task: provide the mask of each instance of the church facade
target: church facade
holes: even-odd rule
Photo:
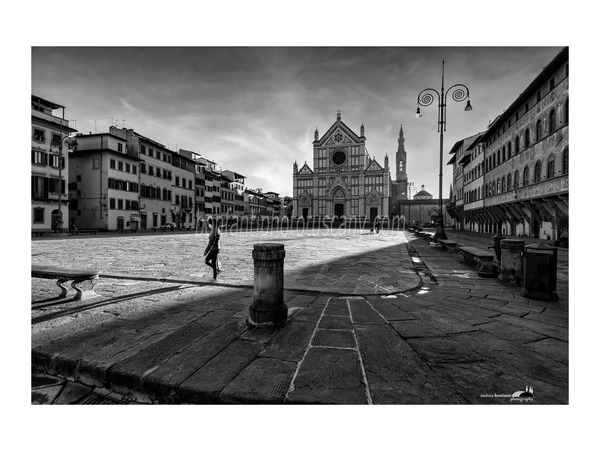
[[[372,221],[377,217],[389,216],[390,199],[392,194],[392,181],[390,175],[388,158],[386,154],[383,167],[370,155],[366,147],[366,140],[363,124],[358,135],[341,120],[341,113],[338,109],[336,122],[319,138],[318,128],[315,132],[313,144],[313,164],[312,168],[305,162],[300,169],[295,161],[293,167],[293,217],[306,219],[329,218],[354,218]]]

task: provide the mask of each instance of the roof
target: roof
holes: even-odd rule
[[[38,96],[34,95],[32,95],[32,103],[40,104],[53,110],[62,108],[66,108],[65,107],[59,104],[50,101]]]
[[[417,193],[413,195],[413,199],[414,197],[423,196],[428,196],[432,197],[432,194],[424,190],[422,190]]]

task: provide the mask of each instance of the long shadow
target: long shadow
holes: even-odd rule
[[[104,300],[93,303],[80,306],[63,311],[53,313],[37,317],[32,319],[32,324],[37,324],[61,317],[71,315],[74,313],[81,312],[122,302],[138,298],[174,291],[176,290],[189,289],[191,286],[183,287],[177,285],[148,291],[125,295],[123,296]],[[62,302],[64,303],[68,303],[72,301]]]

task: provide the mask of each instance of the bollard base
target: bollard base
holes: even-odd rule
[[[249,307],[250,318],[246,321],[249,325],[257,327],[266,326],[271,326],[278,327],[283,325],[286,323],[288,315],[288,309],[286,304],[282,304],[269,308],[264,306],[254,304]]]

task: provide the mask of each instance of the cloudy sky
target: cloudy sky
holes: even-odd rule
[[[292,162],[312,164],[312,144],[315,127],[323,135],[335,121],[337,109],[341,109],[343,122],[357,133],[364,122],[367,150],[381,163],[387,153],[393,167],[400,125],[404,128],[408,175],[418,191],[422,185],[437,198],[439,174],[439,134],[437,130],[437,103],[422,109],[423,117],[415,120],[417,94],[425,88],[441,89],[441,61],[445,59],[445,88],[461,82],[469,88],[473,112],[464,112],[464,104],[448,100],[444,153],[448,152],[456,140],[484,131],[489,122],[502,113],[559,51],[561,47],[321,47],[266,47],[69,47],[33,46],[31,52],[32,93],[64,105],[66,118],[81,132],[106,132],[112,123],[130,128],[175,150],[181,148],[195,151],[222,167],[246,175],[246,186],[292,195]],[[444,175],[444,196],[448,195],[451,178],[451,167],[446,165]]]

